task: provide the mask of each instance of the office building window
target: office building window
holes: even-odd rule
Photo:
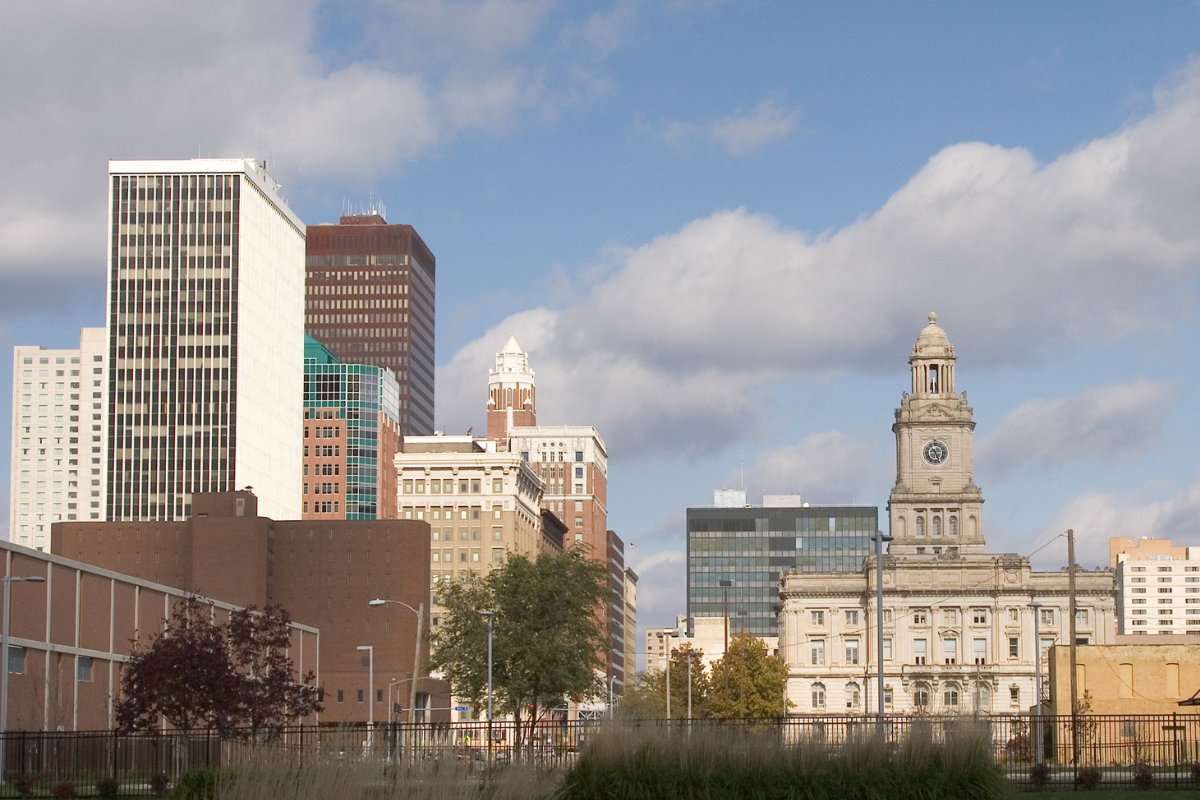
[[[819,639],[811,641],[811,662],[813,666],[824,666],[825,662],[825,641]]]
[[[820,682],[812,685],[811,697],[813,709],[824,709],[826,702],[825,687]]]
[[[845,646],[846,662],[849,665],[857,665],[859,662],[859,641],[856,639],[848,639]]]

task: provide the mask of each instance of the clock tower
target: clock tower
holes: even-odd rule
[[[944,330],[936,324],[936,314],[930,312],[928,325],[920,332],[909,359],[912,380],[911,393],[904,392],[892,429],[896,438],[896,480],[888,504],[891,537],[889,555],[952,557],[985,552],[982,524],[982,494],[973,481],[972,435],[975,425],[965,392],[955,393],[956,353]]]

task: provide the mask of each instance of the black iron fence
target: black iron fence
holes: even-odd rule
[[[73,782],[80,794],[95,794],[99,779],[117,778],[123,795],[153,796],[156,783],[173,782],[190,768],[242,766],[262,757],[297,766],[329,760],[373,760],[391,762],[443,759],[479,766],[529,759],[543,766],[569,765],[589,741],[610,725],[654,730],[657,736],[682,736],[703,731],[754,732],[772,737],[782,746],[835,748],[868,738],[897,749],[914,738],[941,744],[969,731],[985,735],[997,763],[1019,789],[1094,781],[1110,787],[1148,782],[1161,786],[1200,786],[1200,714],[1125,716],[1036,717],[1028,715],[982,716],[891,716],[880,722],[873,716],[793,717],[765,720],[540,721],[518,733],[511,722],[418,723],[287,728],[271,739],[219,735],[216,731],[121,734],[114,732],[45,732],[13,731],[0,735],[5,758],[0,796],[13,797],[21,775],[34,782],[37,794],[45,796],[56,782]]]

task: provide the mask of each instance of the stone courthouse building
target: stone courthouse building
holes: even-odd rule
[[[883,646],[877,649],[876,563],[873,555],[865,559],[861,572],[848,574],[789,572],[780,579],[779,646],[789,668],[787,691],[793,714],[858,714],[877,710],[877,664],[883,658],[885,709],[890,713],[1001,713],[1027,710],[1035,704],[1037,661],[1046,677],[1046,652],[1051,645],[1068,643],[1068,572],[1034,572],[1026,555],[987,553],[984,535],[983,494],[972,478],[972,436],[975,424],[965,392],[956,392],[956,354],[946,334],[931,313],[911,353],[911,393],[905,392],[895,413],[897,473],[887,508],[892,539],[883,560]],[[1112,570],[1077,571],[1077,639],[1084,644],[1109,644],[1114,636],[1115,590]],[[1035,640],[1035,610],[1038,616],[1040,642]]]

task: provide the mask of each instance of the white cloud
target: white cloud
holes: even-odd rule
[[[644,630],[649,627],[662,627],[674,625],[676,616],[686,613],[686,554],[679,550],[664,550],[642,557],[630,558],[630,566],[638,574],[637,599],[638,651],[644,651]],[[639,669],[644,668],[644,654],[639,653]]]
[[[1036,540],[1042,542],[1069,529],[1075,530],[1077,563],[1082,567],[1107,566],[1109,537],[1142,537],[1174,539],[1176,544],[1195,542],[1195,533],[1200,527],[1200,475],[1179,492],[1165,499],[1149,498],[1143,493],[1118,494],[1093,491],[1084,492],[1066,502],[1052,521],[1041,529]],[[1035,558],[1035,564],[1066,564],[1066,544],[1065,539],[1056,541]]]
[[[798,443],[759,452],[746,472],[745,481],[750,501],[754,502],[763,494],[801,494],[803,501],[815,504],[846,504],[865,501],[868,491],[879,488],[879,483],[887,479],[873,467],[875,448],[869,443],[857,440],[839,431],[828,431],[810,435]],[[732,473],[726,485],[735,485],[741,478],[740,473]]]
[[[989,433],[976,444],[978,473],[1003,478],[1025,465],[1049,466],[1082,459],[1098,459],[1106,461],[1123,461],[1140,458],[1161,439],[1163,426],[1178,392],[1170,381],[1140,381],[1131,383],[1094,387],[1070,396],[1052,399],[1036,399],[1023,404],[1012,411]]]
[[[788,136],[795,130],[798,111],[785,111],[770,100],[765,100],[749,112],[739,112],[723,118],[704,123],[688,121],[673,121],[666,124],[658,134],[669,145],[682,148],[690,148],[699,142],[707,142],[723,147],[730,156],[743,156],[754,152],[771,142]]]
[[[106,161],[114,159],[244,155],[268,158],[273,173],[290,189],[295,181],[369,180],[437,147],[468,127],[503,132],[523,117],[545,118],[606,91],[605,78],[592,72],[598,56],[538,47],[545,28],[564,24],[552,17],[553,0],[413,0],[391,3],[362,0],[337,7],[338,24],[359,20],[363,29],[353,42],[324,43],[315,21],[331,11],[314,0],[219,0],[198,4],[120,0],[102,5],[46,3],[6,4],[0,29],[0,76],[6,108],[0,125],[0,260],[1,304],[27,283],[102,275]]]
[[[1195,278],[1200,272],[1200,230],[1193,223],[1200,207],[1200,65],[1193,63],[1159,99],[1158,109],[1144,119],[1040,166],[1027,151],[977,143],[957,144],[938,153],[876,212],[838,230],[817,237],[782,227],[769,217],[740,210],[718,212],[632,250],[607,249],[602,257],[618,262],[569,309],[540,309],[537,339],[525,342],[539,376],[539,403],[545,420],[598,425],[616,453],[711,452],[757,431],[774,401],[769,390],[786,380],[875,368],[900,369],[927,311],[936,310],[969,369],[978,363],[1021,365],[1080,343],[1110,342],[1147,327],[1168,328],[1191,314]],[[439,373],[439,414],[479,416],[487,365],[513,325],[506,320],[466,349],[476,356],[472,365],[457,357]],[[441,389],[443,382],[477,388],[461,399]]]
[[[710,131],[711,138],[726,149],[729,154],[734,156],[745,155],[758,150],[766,144],[785,137],[794,131],[798,114],[795,110],[788,112],[776,106],[774,102],[767,100],[762,102],[751,111],[745,114],[736,114],[716,121],[711,124]]]

